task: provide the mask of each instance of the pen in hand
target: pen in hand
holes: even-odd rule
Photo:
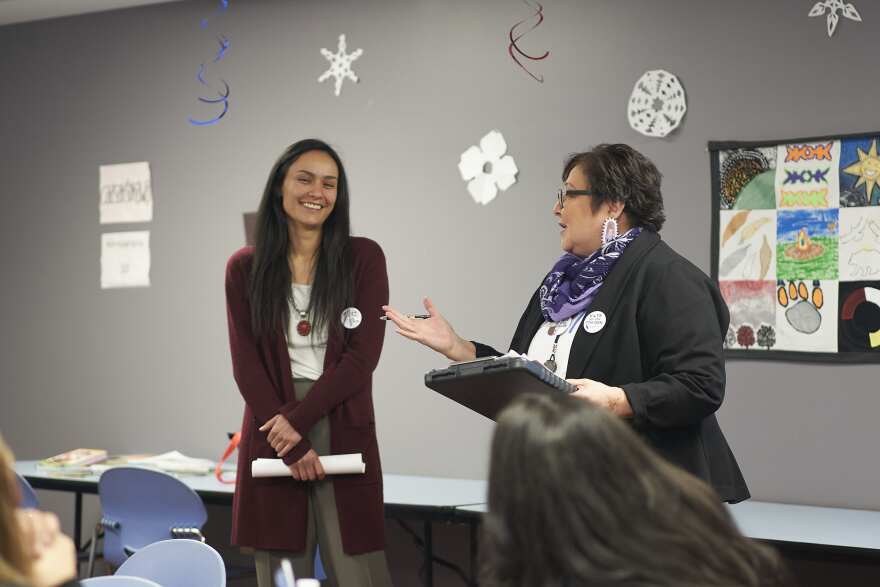
[[[405,317],[413,319],[426,319],[431,318],[431,316],[426,314],[419,315],[413,314],[406,314]],[[387,315],[383,315],[378,319],[383,320],[388,320],[390,319]]]

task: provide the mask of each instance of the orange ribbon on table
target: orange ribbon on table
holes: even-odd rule
[[[223,478],[223,471],[222,467],[239,445],[241,437],[241,432],[236,432],[231,437],[229,443],[215,469],[215,476],[220,483],[227,484],[235,484],[237,480],[233,479],[229,480]]]

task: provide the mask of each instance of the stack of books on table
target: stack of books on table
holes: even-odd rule
[[[177,451],[171,451],[157,455],[129,455],[112,458],[105,462],[91,466],[92,470],[99,473],[115,466],[129,466],[149,468],[175,475],[207,475],[214,471],[215,464],[212,460],[189,457]]]
[[[54,474],[66,476],[85,476],[94,474],[90,467],[95,464],[107,459],[107,451],[102,449],[96,449],[78,448],[38,461],[37,467],[50,474]]]
[[[110,468],[122,466],[133,466],[153,469],[176,475],[207,475],[214,471],[215,464],[212,460],[188,457],[177,451],[171,451],[158,455],[142,454],[116,455],[108,457],[107,450],[81,449],[72,450],[37,462],[38,468],[53,476],[73,476],[77,477],[99,475]]]

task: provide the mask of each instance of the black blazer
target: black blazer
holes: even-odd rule
[[[716,285],[701,271],[663,242],[657,233],[646,230],[628,246],[608,276],[588,310],[604,312],[607,321],[604,327],[593,335],[579,327],[572,343],[566,379],[587,378],[623,389],[635,414],[630,423],[636,431],[664,457],[710,484],[724,501],[735,503],[750,497],[745,481],[714,415],[723,400],[725,388],[725,366],[721,346],[729,324],[728,309]],[[509,348],[524,354],[543,321],[537,290],[521,318]],[[478,357],[502,354],[483,344],[475,343]]]

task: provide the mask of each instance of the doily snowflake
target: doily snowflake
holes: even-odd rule
[[[337,53],[332,53],[325,48],[320,49],[321,54],[330,62],[330,67],[318,79],[319,83],[323,82],[331,77],[335,78],[335,95],[339,97],[344,79],[347,78],[356,83],[358,82],[358,78],[353,72],[350,65],[364,53],[360,48],[349,54],[346,53],[347,46],[346,45],[345,34],[340,34],[338,43]]]
[[[630,126],[638,132],[650,137],[664,137],[677,128],[684,117],[687,108],[684,90],[676,76],[664,70],[651,70],[642,75],[635,85],[628,104],[628,118]]]
[[[458,167],[463,180],[469,181],[467,188],[474,201],[480,204],[486,205],[496,197],[498,189],[506,190],[515,183],[518,170],[512,156],[506,155],[507,145],[500,131],[493,130],[486,134],[480,141],[480,146],[471,146],[461,155]]]
[[[684,95],[684,89],[676,77],[667,71],[660,69],[645,72],[638,80],[629,99],[627,111],[630,127],[648,137],[664,137],[676,129],[684,117],[687,107]]]
[[[826,21],[827,27],[827,31],[829,38],[834,35],[839,19],[838,12],[842,12],[843,16],[854,21],[859,22],[863,21],[859,13],[852,3],[844,3],[843,0],[824,0],[818,2],[813,6],[808,15],[810,17],[814,17],[823,15],[827,13]]]

